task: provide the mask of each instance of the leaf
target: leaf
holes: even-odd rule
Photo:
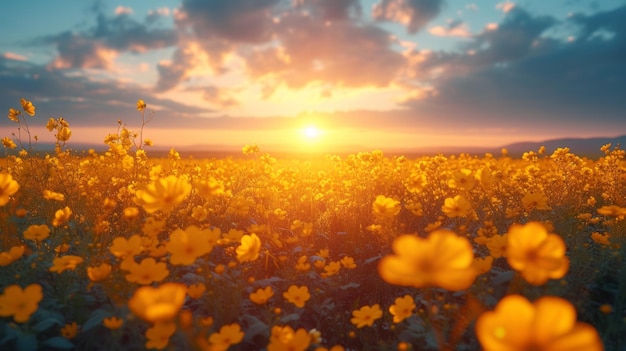
[[[4,338],[0,341],[0,345],[1,345],[20,336],[22,333],[20,329],[12,327],[7,323],[8,324],[4,324],[4,334],[5,334]]]
[[[72,349],[74,348],[74,344],[67,339],[65,338],[60,336],[56,336],[46,340],[43,344],[43,346],[54,347],[52,348],[63,349]]]
[[[280,322],[286,324],[297,321],[300,319],[300,315],[296,313],[293,313],[286,315],[281,318],[280,317]]]
[[[103,320],[109,313],[106,311],[102,309],[97,309],[90,314],[89,319],[85,322],[81,328],[82,331],[87,331],[97,326],[103,325],[102,324]]]
[[[379,256],[375,256],[368,259],[364,261],[365,266],[366,265],[376,261],[382,258],[382,256],[378,255]]]
[[[360,284],[352,282],[347,284],[346,284],[340,287],[340,289],[345,290],[347,290],[353,288],[359,288],[360,286]]]
[[[246,330],[244,338],[244,342],[248,342],[252,340],[255,336],[260,335],[267,335],[269,330],[269,326],[256,317],[250,315],[246,315],[243,319],[246,321],[248,326],[244,329]]]
[[[22,333],[17,340],[16,344],[17,350],[18,351],[34,351],[38,350],[38,343],[35,334],[32,334]]]
[[[55,318],[47,318],[38,322],[32,327],[35,332],[39,333],[43,332],[56,325],[60,325],[59,326],[63,325],[63,322]]]

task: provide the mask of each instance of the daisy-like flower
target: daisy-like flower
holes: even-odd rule
[[[23,233],[24,238],[28,240],[36,241],[40,241],[45,240],[50,235],[50,229],[47,225],[43,224],[41,225],[30,225]]]
[[[92,282],[96,282],[104,280],[110,275],[112,268],[113,267],[109,264],[107,263],[103,263],[98,266],[90,267],[87,268],[87,273],[89,278]]]
[[[270,342],[266,349],[269,351],[304,351],[309,347],[311,340],[309,333],[303,328],[301,328],[295,331],[289,326],[274,326],[271,331]]]
[[[403,235],[396,238],[392,244],[392,248],[395,254],[383,257],[378,266],[380,276],[388,283],[396,285],[419,287],[428,287],[433,286],[455,291],[467,289],[474,283],[476,272],[473,267],[473,248],[467,239],[447,230],[439,230],[432,232],[425,240],[414,235]]]
[[[298,287],[292,284],[287,291],[283,293],[283,297],[289,302],[294,304],[297,307],[302,308],[305,304],[311,297],[307,286]]]
[[[211,233],[210,229],[201,230],[197,227],[192,225],[188,227],[184,230],[178,229],[171,233],[169,242],[165,245],[170,255],[170,263],[174,265],[192,265],[196,259],[212,251],[213,247],[213,242],[217,241],[217,237],[212,240],[209,239]]]
[[[4,317],[13,316],[14,321],[20,323],[28,321],[31,315],[36,312],[39,306],[39,302],[43,299],[43,294],[41,285],[37,284],[32,284],[23,289],[18,285],[11,285],[5,288],[3,293],[0,297],[0,316]]]
[[[7,252],[0,252],[0,266],[7,266],[12,263],[21,258],[25,251],[25,246],[14,246]]]
[[[261,247],[261,243],[260,238],[254,233],[250,235],[243,235],[241,238],[241,245],[237,247],[236,252],[238,261],[241,262],[253,261],[257,259],[259,255]]]
[[[121,268],[130,272],[125,277],[127,281],[145,285],[155,282],[159,282],[166,278],[169,274],[166,263],[160,262],[156,262],[154,258],[149,257],[144,259],[138,264],[132,259],[128,259],[122,262]]]
[[[170,175],[166,177],[158,179],[148,185],[143,189],[137,190],[135,194],[136,195],[135,202],[143,207],[146,212],[150,214],[154,213],[158,211],[168,212],[182,202],[191,193],[191,186],[185,177],[178,177],[174,175]]]
[[[460,195],[457,195],[452,198],[446,198],[442,207],[442,211],[450,218],[459,217],[464,217],[468,216],[471,212],[471,203],[464,197]]]
[[[21,97],[20,102],[24,111],[25,112],[31,116],[34,116],[35,114],[36,109],[32,102]]]
[[[571,350],[600,351],[604,348],[597,332],[591,325],[576,321],[576,310],[568,301],[558,297],[546,296],[540,298],[532,303],[522,296],[518,295],[509,295],[500,300],[494,310],[485,312],[479,317],[476,323],[476,334],[484,351],[524,351],[528,350],[543,351],[564,351]]]
[[[184,302],[186,294],[186,289],[185,285],[177,283],[166,283],[158,287],[145,286],[137,289],[133,295],[128,301],[128,307],[134,314],[145,321],[153,323],[170,321],[177,315]]]
[[[353,317],[350,322],[358,328],[361,328],[367,326],[372,326],[374,322],[382,317],[383,313],[378,304],[375,304],[371,306],[364,306],[359,309],[352,312]]]
[[[389,311],[393,316],[393,323],[399,323],[413,314],[413,311],[416,307],[413,296],[408,295],[404,295],[406,296],[396,298],[393,305],[389,306]]]
[[[398,215],[401,209],[400,202],[391,198],[389,198],[383,195],[378,195],[372,205],[372,212],[376,217],[381,218],[393,218]]]
[[[232,345],[240,343],[243,339],[244,335],[239,324],[233,323],[234,324],[226,325],[221,327],[219,332],[213,333],[209,336],[209,341],[211,345],[211,351],[226,351]]]
[[[6,205],[9,201],[11,196],[19,190],[20,186],[13,178],[10,174],[6,173],[0,173],[0,206]]]
[[[249,297],[251,301],[257,304],[263,304],[267,302],[274,294],[274,292],[271,286],[266,286],[268,287],[258,289],[250,294]]]
[[[73,255],[65,255],[67,256],[58,257],[53,260],[53,266],[49,268],[49,272],[54,272],[61,273],[66,270],[74,270],[78,264],[84,263],[84,259],[82,257]]]
[[[172,322],[159,322],[146,330],[145,335],[147,340],[145,344],[147,349],[153,349],[162,350],[168,346],[170,337],[175,333],[176,329],[176,324]]]

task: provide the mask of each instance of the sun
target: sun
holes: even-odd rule
[[[314,126],[307,126],[302,129],[302,133],[307,140],[312,141],[317,139],[320,137],[321,133],[320,129]]]

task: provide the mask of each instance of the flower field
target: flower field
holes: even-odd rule
[[[595,161],[575,155],[566,148],[530,150],[519,159],[503,154],[428,156],[412,159],[376,151],[311,159],[276,159],[255,145],[246,145],[240,158],[190,159],[172,149],[167,157],[149,157],[151,142],[142,135],[150,117],[142,100],[137,103],[142,129],[133,132],[120,121],[117,131],[103,138],[107,152],[71,150],[71,120],[49,118],[46,126],[56,139],[56,151],[38,156],[30,148],[37,138],[29,134],[28,125],[36,123],[35,106],[22,98],[21,109],[10,108],[8,118],[15,122],[17,133],[2,140],[6,153],[0,164],[0,349],[6,350],[423,350],[626,350],[626,163],[624,150],[614,145],[598,145],[605,155]]]

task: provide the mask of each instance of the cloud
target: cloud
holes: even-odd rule
[[[442,26],[434,26],[429,28],[428,32],[433,35],[437,36],[448,37],[460,37],[464,38],[471,37],[472,35],[467,24],[457,20],[452,22],[446,27]]]
[[[27,57],[16,53],[10,52],[6,52],[1,55],[4,57],[4,58],[17,61],[27,61],[28,59]]]
[[[359,17],[362,13],[362,8],[359,0],[295,0],[294,2],[296,10],[299,8],[312,11],[314,16],[318,17],[323,21],[339,21],[348,19],[352,17]]]
[[[115,9],[115,13],[116,15],[131,14],[133,13],[133,9],[129,7],[119,6]]]
[[[427,23],[439,15],[443,5],[443,0],[382,0],[375,4],[372,11],[372,17],[377,20],[384,20],[397,22],[406,25],[408,32],[412,34],[416,33],[420,30],[425,27]]]
[[[515,3],[514,3],[510,1],[506,1],[504,2],[503,2],[496,4],[496,9],[498,9],[505,13],[507,13],[511,11],[512,9],[516,7]]]

